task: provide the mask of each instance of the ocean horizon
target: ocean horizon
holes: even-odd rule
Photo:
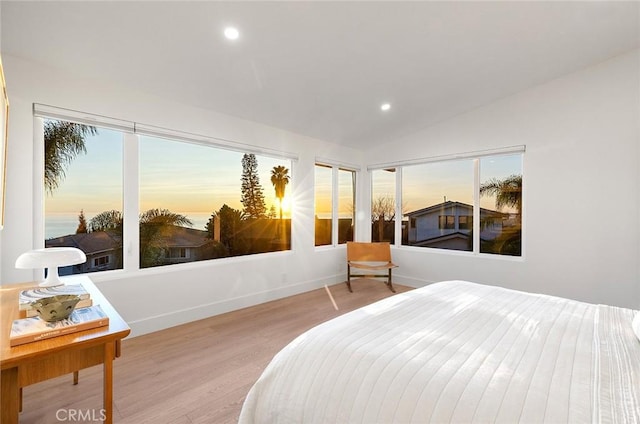
[[[55,213],[45,215],[45,240],[73,234],[75,234],[79,222],[77,213]],[[213,213],[199,212],[177,212],[186,216],[193,224],[192,228],[204,231],[207,223],[212,214]],[[85,218],[88,223],[96,214],[90,214],[85,212]]]

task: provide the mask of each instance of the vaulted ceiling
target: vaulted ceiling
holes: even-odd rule
[[[114,83],[188,104],[286,129],[290,131],[359,148],[389,141],[495,100],[640,47],[640,2],[593,2],[455,2],[384,2],[328,1],[306,2],[181,2],[153,1],[123,2],[32,2],[2,1],[2,53],[64,69],[81,76]],[[225,27],[231,25],[239,29],[240,37],[233,42],[222,35]],[[387,112],[379,108],[385,101],[392,106]]]

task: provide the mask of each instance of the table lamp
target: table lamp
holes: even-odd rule
[[[38,285],[41,287],[50,287],[64,284],[60,279],[58,273],[58,267],[83,263],[87,260],[84,252],[79,249],[71,247],[55,247],[51,248],[37,249],[28,251],[20,255],[16,260],[15,267],[21,269],[47,268],[48,270],[46,279]]]

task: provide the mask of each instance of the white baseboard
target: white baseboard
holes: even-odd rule
[[[322,278],[322,279],[303,282],[234,298],[219,301],[149,317],[129,322],[131,330],[129,337],[134,337],[179,325],[207,318],[228,312],[248,307],[321,288],[325,285],[332,285],[345,281],[343,274]]]

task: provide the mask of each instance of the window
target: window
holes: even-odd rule
[[[396,168],[385,169],[373,170],[371,173],[372,182],[371,193],[371,217],[372,229],[371,233],[373,242],[387,241],[394,244],[395,219],[396,211],[395,199],[396,181]],[[415,220],[413,220],[411,225],[415,226]]]
[[[473,251],[473,236],[471,230],[456,230],[455,223],[457,215],[473,215],[474,162],[471,158],[466,160],[438,162],[402,167],[402,200],[406,203],[408,212],[405,214],[410,220],[413,225],[409,225],[407,233],[403,235],[402,245],[407,245],[443,249]]]
[[[140,176],[140,267],[145,268],[175,263],[177,258],[189,262],[290,249],[290,214],[285,200],[289,191],[290,170],[291,164],[289,160],[239,152],[203,145],[155,137],[141,136],[139,144]]]
[[[109,265],[110,261],[110,260],[109,256],[101,256],[103,257],[98,257],[94,258],[94,267],[98,268],[99,267],[105,267]]]
[[[166,250],[165,249],[165,254],[166,258],[173,259],[185,259],[189,257],[189,254],[190,250],[186,248],[180,248],[172,247]]]
[[[333,195],[332,172],[332,168],[328,166],[316,164],[315,169],[315,246],[332,245],[332,225]]]
[[[455,229],[455,216],[453,215],[443,215],[439,216],[439,229],[451,229],[451,230]]]
[[[451,159],[372,170],[372,241],[394,241],[395,227],[387,225],[386,211],[396,210],[401,201],[403,214],[401,245],[514,256],[522,256],[522,209],[523,205],[522,172],[523,149],[518,148],[506,153],[474,157],[470,155],[463,159]],[[401,199],[393,199],[396,173],[401,177]]]
[[[315,169],[315,246],[342,244],[353,240],[355,227],[355,206],[356,172],[351,170],[329,165],[316,164]]]
[[[458,217],[458,228],[461,230],[470,230],[474,227],[473,226],[472,224],[473,220],[472,216],[462,215]]]
[[[343,169],[338,169],[338,191],[339,195],[338,200],[338,243],[343,244],[349,241],[353,241],[355,221],[355,198],[356,176],[356,172],[351,170]]]
[[[45,198],[44,203],[45,247],[78,247],[87,255],[87,262],[67,269],[72,273],[81,273],[119,269],[123,268],[122,246],[123,242],[123,133],[114,130],[74,123],[63,120],[44,119],[43,124],[44,128],[44,174]]]
[[[292,161],[264,149],[264,155],[233,150],[233,143],[214,144],[216,139],[191,140],[189,135],[113,119],[40,105],[34,105],[36,123],[42,122],[44,153],[44,183],[45,247],[72,246],[81,248],[87,256],[86,263],[61,269],[61,275],[122,269],[130,270],[227,257],[287,250],[291,248],[290,182]],[[126,242],[129,251],[139,253],[139,258],[123,255],[123,246]],[[69,116],[68,120],[47,118]]]
[[[505,156],[485,157],[480,160],[480,235],[480,252],[514,256],[521,256],[522,248],[522,208],[523,204],[522,187],[522,155],[506,155]]]

